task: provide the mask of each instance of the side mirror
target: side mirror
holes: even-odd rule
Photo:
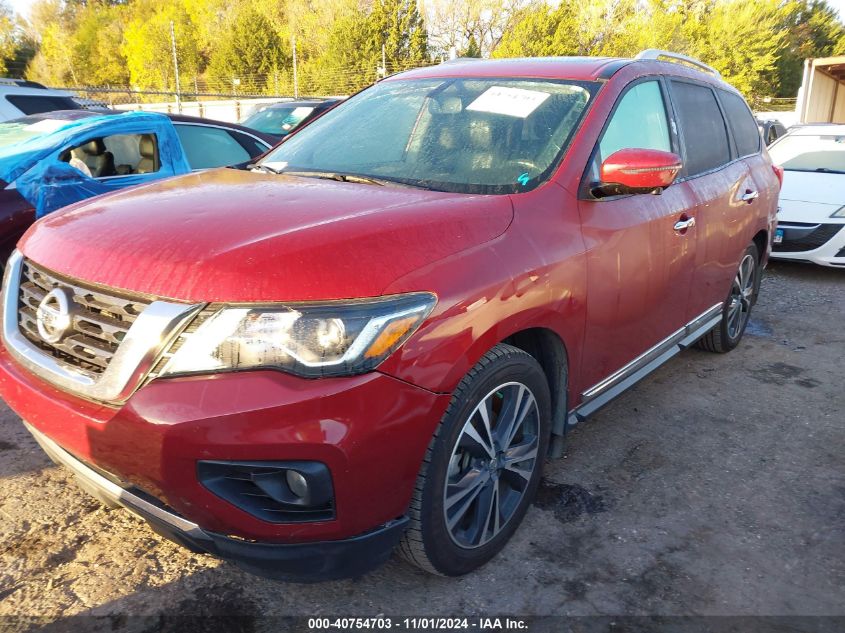
[[[622,149],[612,154],[602,162],[600,169],[600,182],[593,187],[593,193],[599,197],[615,195],[646,193],[659,193],[674,181],[682,167],[682,159],[674,153],[650,149]]]

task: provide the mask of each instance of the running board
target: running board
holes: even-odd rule
[[[651,348],[613,374],[582,393],[582,403],[568,414],[567,426],[571,427],[584,420],[679,353],[694,343],[719,323],[721,319],[722,304],[716,304],[691,322]]]

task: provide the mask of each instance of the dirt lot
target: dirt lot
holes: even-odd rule
[[[53,619],[72,614],[110,615],[108,629],[134,628],[134,615],[155,616],[143,625],[155,629],[171,615],[378,615],[556,614],[845,615],[845,271],[776,264],[767,271],[751,327],[740,349],[723,356],[688,350],[569,435],[566,457],[549,463],[540,497],[505,553],[477,573],[456,580],[423,574],[395,559],[363,579],[314,585],[285,585],[252,577],[212,558],[193,555],[159,537],[126,511],[107,511],[72,485],[67,473],[52,465],[19,423],[18,417],[0,403],[0,615],[44,616]]]

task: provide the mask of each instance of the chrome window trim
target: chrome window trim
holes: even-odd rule
[[[124,403],[140,385],[159,357],[175,337],[205,304],[188,304],[154,300],[135,320],[103,373],[95,377],[62,363],[35,346],[22,335],[18,324],[19,290],[24,258],[16,249],[8,260],[4,278],[2,301],[2,336],[4,344],[14,358],[32,373],[62,389],[91,400],[114,404]]]
[[[187,126],[208,127],[223,130],[227,132],[234,132],[242,134],[251,138],[270,149],[274,146],[270,144],[265,140],[247,131],[214,124],[182,121],[171,121],[174,127],[181,126]]]

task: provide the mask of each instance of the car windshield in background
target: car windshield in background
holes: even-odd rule
[[[785,135],[768,150],[774,163],[790,171],[809,171],[845,173],[845,136],[839,135],[796,135]]]
[[[341,179],[353,176],[428,188],[435,190],[470,193],[512,193],[529,190],[545,180],[560,159],[598,86],[592,82],[528,79],[436,78],[416,80],[394,80],[382,82],[349,99],[292,136],[264,159],[261,165],[275,171]]]
[[[68,120],[56,119],[50,119],[39,117],[25,117],[16,120],[0,123],[0,147],[4,147],[49,134],[66,126],[70,123]]]
[[[292,106],[290,107],[269,107],[252,115],[243,121],[242,125],[265,133],[277,135],[285,135],[289,133],[314,111],[315,106]]]

